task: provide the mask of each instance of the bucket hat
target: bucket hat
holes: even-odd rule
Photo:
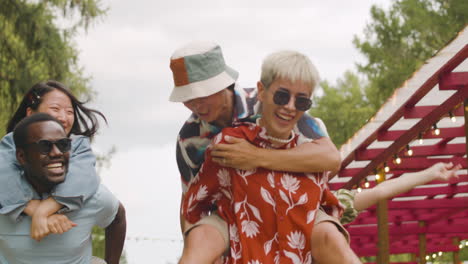
[[[209,96],[218,92],[226,88],[235,82],[238,77],[238,72],[226,65],[223,56],[220,46],[212,42],[193,42],[175,51],[171,57],[170,67],[173,73],[174,87],[169,99],[171,102],[183,102],[197,98]]]

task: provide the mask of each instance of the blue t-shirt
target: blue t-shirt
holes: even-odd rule
[[[37,242],[30,237],[31,217],[25,217],[17,223],[12,223],[8,216],[0,215],[0,264],[29,264],[33,263],[38,264],[89,264],[92,256],[92,240],[91,235],[93,226],[107,227],[114,219],[118,210],[119,202],[111,192],[105,186],[100,185],[96,193],[89,199],[84,204],[81,210],[65,213],[66,216],[78,225],[67,232],[63,234],[52,234]],[[34,199],[38,198],[36,193]]]

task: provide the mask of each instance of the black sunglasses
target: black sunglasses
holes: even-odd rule
[[[33,145],[37,147],[37,150],[41,153],[46,155],[50,153],[54,145],[63,153],[70,151],[71,147],[71,139],[67,138],[63,138],[55,141],[44,140],[40,140],[36,142],[26,144],[25,146]]]
[[[289,92],[288,91],[279,89],[274,93],[273,98],[274,103],[281,106],[288,104],[291,98],[291,96]],[[296,109],[300,111],[306,111],[310,108],[312,104],[312,100],[309,98],[299,96],[295,98],[295,102],[294,104]]]

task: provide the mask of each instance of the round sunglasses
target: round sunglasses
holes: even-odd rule
[[[44,140],[40,140],[36,142],[25,144],[25,146],[29,146],[31,145],[35,146],[40,153],[48,155],[52,150],[54,144],[62,153],[63,153],[67,152],[71,150],[71,139],[67,138],[63,138],[55,141]]]
[[[279,89],[274,93],[273,98],[274,103],[281,106],[288,104],[291,98],[291,94],[288,91]],[[306,111],[310,108],[312,104],[312,100],[310,98],[298,96],[299,97],[295,97],[295,100],[294,105],[297,110],[302,111]]]

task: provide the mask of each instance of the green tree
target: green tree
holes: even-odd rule
[[[89,78],[84,75],[78,64],[78,51],[74,45],[73,37],[77,30],[81,28],[86,30],[91,24],[104,14],[106,10],[101,7],[100,0],[2,0],[0,7],[0,130],[5,131],[6,122],[11,116],[25,92],[35,83],[45,80],[52,79],[66,83],[73,91],[76,96],[91,95],[92,91],[89,85]],[[69,22],[68,27],[57,23],[58,19]]]
[[[332,85],[325,81],[321,83],[323,89],[324,95],[317,98],[315,102],[316,106],[311,111],[311,115],[319,117],[323,120],[326,125],[331,138],[335,144],[339,147],[354,134],[356,130],[362,126],[372,114],[373,110],[370,106],[365,96],[361,85],[364,81],[360,79],[357,75],[351,72],[346,72],[342,79],[338,79],[335,86]]]
[[[105,14],[106,9],[102,7],[100,0],[2,0],[0,7],[0,132],[1,136],[5,130],[6,123],[12,115],[26,91],[35,83],[50,79],[61,81],[69,87],[77,97],[89,97],[94,93],[89,85],[89,77],[85,76],[82,69],[78,64],[78,53],[73,38],[79,29],[87,30],[90,26]],[[100,257],[104,256],[104,234],[102,229],[97,228],[93,230],[93,252]],[[100,157],[99,164],[104,165],[108,163],[114,150],[106,154],[107,158]],[[121,263],[126,263],[124,255]]]
[[[366,89],[366,94],[374,109],[378,109],[394,90],[402,85],[424,62],[447,44],[461,30],[468,24],[468,1],[464,0],[394,0],[388,11],[373,5],[371,11],[371,22],[366,25],[364,38],[354,37],[354,44],[367,59],[366,63],[358,64],[359,71],[365,74],[370,84]]]
[[[93,246],[92,251],[92,255],[100,258],[104,259],[105,251],[105,229],[95,226],[94,228],[93,226],[92,236]],[[127,260],[125,251],[124,250],[120,259],[120,264],[128,264]]]

